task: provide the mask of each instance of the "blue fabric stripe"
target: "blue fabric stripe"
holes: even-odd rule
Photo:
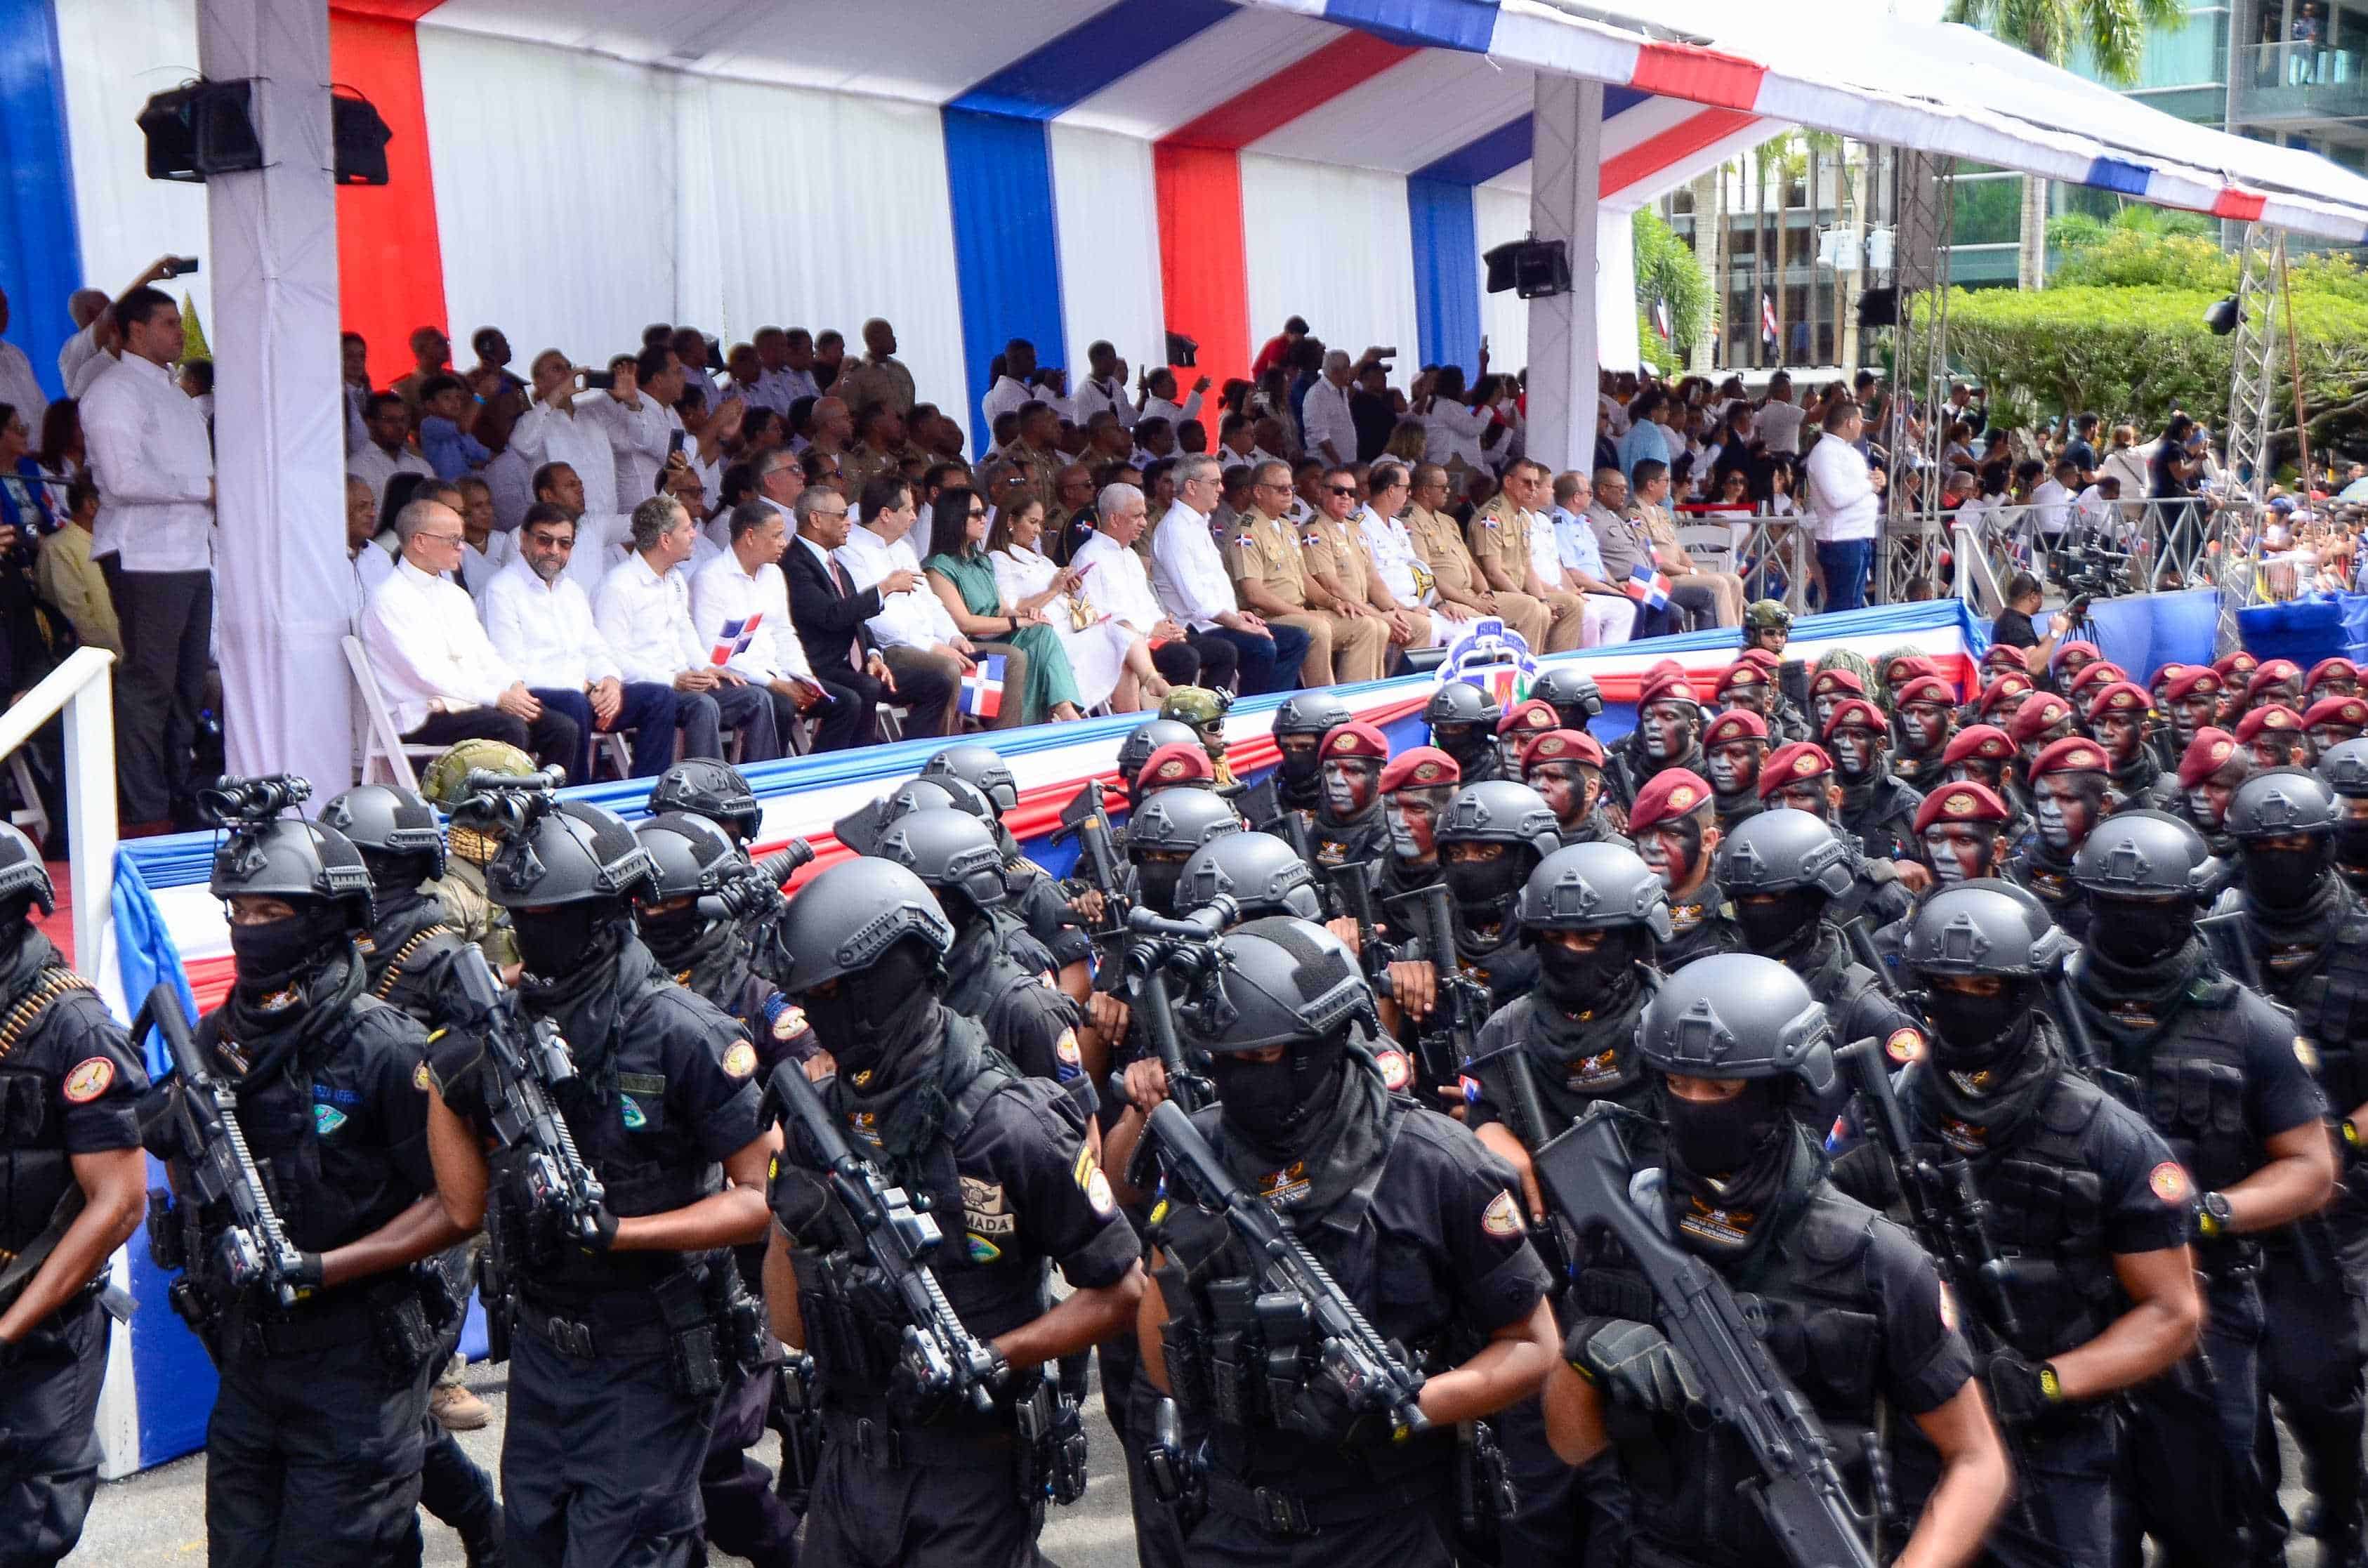
[[[2101,156],[2093,160],[2084,184],[2134,197],[2143,197],[2149,187],[2150,172],[2146,166],[2115,158]]]
[[[67,296],[83,283],[63,85],[63,73],[51,0],[0,0],[0,289],[7,295],[11,316],[7,336],[25,351],[46,394],[55,399],[64,392],[55,368],[58,351],[74,329],[66,310]]]
[[[1328,0],[1325,13],[1327,21],[1351,26],[1397,42],[1479,52],[1488,50],[1497,12],[1497,0]]]
[[[974,85],[952,102],[951,107],[1040,119],[1051,119],[1235,11],[1231,0],[1121,0]]]
[[[1476,369],[1480,341],[1480,290],[1474,186],[1468,182],[1416,176],[1407,180],[1420,361],[1427,365],[1456,364],[1470,369]]]
[[[1030,339],[1042,366],[1066,366],[1048,131],[1042,120],[949,107],[941,111],[969,388],[963,409],[974,452],[983,452],[993,437],[981,413],[981,401],[989,388],[991,362],[1011,337]]]
[[[1475,139],[1416,171],[1409,178],[1435,180],[1474,186],[1501,175],[1531,157],[1534,116],[1525,114]]]

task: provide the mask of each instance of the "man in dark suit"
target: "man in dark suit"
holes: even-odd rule
[[[780,561],[788,581],[793,620],[813,668],[832,685],[846,687],[867,706],[883,701],[909,708],[919,735],[926,717],[944,714],[953,695],[951,681],[931,666],[907,667],[901,688],[864,622],[880,613],[882,592],[902,592],[917,585],[913,573],[893,572],[875,586],[859,593],[830,554],[848,539],[850,527],[848,503],[834,489],[818,485],[804,490],[794,504],[798,533]]]

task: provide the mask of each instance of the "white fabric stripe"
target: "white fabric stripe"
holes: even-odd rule
[[[1107,338],[1130,366],[1128,397],[1141,371],[1167,361],[1156,187],[1150,145],[1140,139],[1056,122],[1048,128],[1065,330],[1073,392],[1089,375],[1085,350],[1094,340]],[[1212,447],[1218,434],[1212,422],[1208,431]]]
[[[1155,141],[1223,104],[1260,81],[1283,70],[1340,36],[1340,28],[1272,6],[1247,6],[1078,103],[1058,118],[1061,122],[1130,134]]]
[[[1247,312],[1253,341],[1259,341],[1294,312],[1320,324],[1325,342],[1356,358],[1367,346],[1399,348],[1401,370],[1417,343],[1409,211],[1403,177],[1245,153],[1240,159],[1244,232],[1247,238]]]
[[[1400,174],[1411,173],[1529,112],[1534,73],[1474,54],[1429,49],[1419,52],[1250,144],[1247,151],[1308,161],[1347,164]]]

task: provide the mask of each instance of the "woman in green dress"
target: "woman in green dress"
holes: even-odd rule
[[[1073,670],[1059,638],[1042,612],[1007,606],[984,544],[989,527],[985,501],[968,488],[953,487],[942,491],[932,506],[928,553],[922,563],[929,584],[964,637],[975,644],[1006,643],[1027,654],[1025,689],[1018,694],[1022,724],[1068,721],[1081,717]],[[1014,696],[1007,686],[1005,700]]]

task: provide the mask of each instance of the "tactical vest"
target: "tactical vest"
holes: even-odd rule
[[[1866,801],[1854,812],[1846,802],[1839,814],[1839,825],[1860,839],[1866,854],[1884,858],[1912,858],[1917,846],[1913,824],[1918,802],[1913,790],[1895,778],[1879,774],[1872,782]]]
[[[443,922],[441,906],[434,900],[424,900],[402,916],[381,920],[358,946],[366,967],[365,993],[395,1007],[431,1029],[439,1026],[438,992],[443,983],[445,968],[467,943],[460,934]]]
[[[87,981],[60,964],[36,970],[32,981],[0,1016],[0,1251],[13,1256],[42,1233],[74,1179],[64,1139],[63,1119],[51,1112],[56,1092],[46,1074],[32,1066],[42,1032],[63,1025],[78,995],[91,995],[82,1006],[98,1006]]]
[[[2336,1116],[2344,1117],[2368,1099],[2368,910],[2355,906],[2339,924],[2333,936],[2303,967],[2283,973],[2279,955],[2272,951],[2262,954],[2262,971],[2271,998],[2294,1012],[2300,1033],[2312,1042],[2317,1054],[2317,1073]]]
[[[2231,982],[2191,982],[2190,997],[2168,1026],[2148,1043],[2146,1060],[2139,1074],[2140,1110],[2170,1146],[2200,1191],[2217,1190],[2243,1179],[2261,1164],[2261,1152],[2247,1125],[2245,1064],[2248,1039],[2236,1001],[2241,993]]]
[[[1502,1049],[1521,1051],[1549,1127],[1531,1134],[1547,1140],[1572,1125],[1598,1100],[1609,1099],[1642,1113],[1653,1091],[1634,1042],[1634,1022],[1653,995],[1654,985],[1639,985],[1613,1012],[1580,1020],[1575,1053],[1565,1054],[1565,1041],[1550,1037],[1539,1010],[1554,1006],[1534,993],[1499,1011],[1488,1034],[1492,1049],[1464,1070],[1481,1085],[1492,1105],[1508,1109],[1516,1105]],[[1545,1059],[1548,1053],[1562,1059],[1559,1071]]]

